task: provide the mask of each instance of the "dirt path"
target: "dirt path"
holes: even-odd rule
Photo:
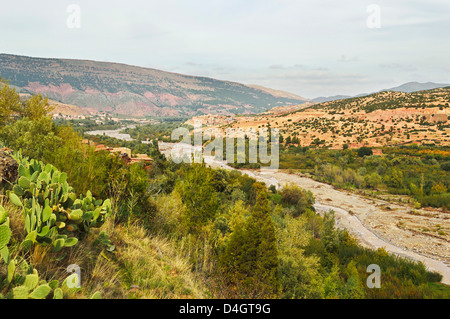
[[[366,247],[375,249],[383,247],[391,253],[423,262],[428,269],[439,272],[443,275],[443,283],[450,285],[450,247],[449,243],[450,223],[450,215],[439,211],[429,211],[419,210],[412,216],[411,208],[405,205],[393,204],[383,200],[368,198],[352,193],[336,189],[330,185],[316,181],[312,179],[293,174],[287,174],[281,171],[257,170],[241,170],[241,172],[269,185],[275,185],[278,189],[288,183],[293,183],[312,192],[316,199],[315,207],[318,213],[323,213],[332,209],[335,213],[337,227],[344,228],[357,239],[360,244]],[[205,157],[205,163],[213,168],[234,169],[223,162],[217,161],[211,157]],[[174,144],[168,143],[160,143],[160,149],[164,154],[169,155]],[[189,145],[177,146],[177,153],[189,152],[193,148]],[[439,235],[432,229],[443,229],[444,235]],[[430,232],[423,232],[426,228]]]

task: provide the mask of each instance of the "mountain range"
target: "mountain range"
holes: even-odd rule
[[[139,116],[193,116],[207,114],[258,114],[272,109],[279,110],[295,107],[297,109],[306,107],[311,104],[347,99],[353,96],[341,95],[308,99],[291,93],[255,85],[247,85],[235,82],[219,80],[206,77],[192,76],[124,64],[86,60],[43,58],[38,58],[6,54],[0,54],[0,76],[9,81],[21,94],[43,94],[52,100],[72,108],[79,107],[82,113],[103,111],[111,114]],[[378,91],[392,91],[408,93],[450,86],[450,84],[409,82],[397,87]],[[373,93],[363,93],[352,97],[366,96]]]
[[[263,112],[273,107],[306,103],[307,99],[293,94],[257,86],[251,86],[229,81],[223,81],[205,77],[191,76],[123,64],[85,60],[38,58],[5,54],[0,54],[0,76],[8,81],[22,94],[33,94],[40,93],[53,100],[67,104],[116,114],[140,116],[173,116],[211,114],[247,114]]]

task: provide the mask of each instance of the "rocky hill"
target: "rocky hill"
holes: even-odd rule
[[[141,116],[166,116],[216,114],[239,114],[259,113],[274,107],[304,103],[307,99],[291,94],[282,94],[278,91],[260,87],[253,87],[238,83],[203,77],[190,76],[153,69],[122,64],[80,60],[37,58],[4,54],[0,54],[0,77],[10,80],[11,85],[18,87],[21,93],[41,93],[54,100],[67,104],[118,114]]]
[[[226,127],[243,128],[241,129],[265,127],[270,124],[270,127],[277,128],[284,137],[298,138],[300,145],[339,148],[346,144],[353,148],[360,147],[365,145],[375,147],[414,143],[450,146],[450,88],[439,88],[431,90],[409,93],[391,91],[375,93],[364,97],[352,98],[316,104],[284,114],[264,114],[254,117],[238,117],[237,121]]]

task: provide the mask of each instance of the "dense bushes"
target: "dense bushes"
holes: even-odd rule
[[[409,147],[389,147],[383,148],[384,156],[369,156],[359,157],[355,150],[339,150],[291,148],[280,153],[280,168],[299,169],[303,172],[310,173],[314,178],[341,188],[349,188],[370,189],[394,194],[409,195],[424,206],[440,207],[446,209],[450,208],[450,203],[448,199],[448,191],[450,183],[450,174],[447,168],[448,158],[450,153],[443,148],[432,149],[422,146],[413,146]]]
[[[289,184],[284,186],[280,192],[281,198],[281,203],[286,207],[293,207],[292,216],[297,217],[309,210],[313,209],[312,206],[314,203],[314,199],[312,193],[309,191],[305,191],[298,186],[294,184]]]

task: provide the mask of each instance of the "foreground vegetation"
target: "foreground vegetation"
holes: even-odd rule
[[[0,263],[0,293],[3,298],[192,298],[449,298],[449,288],[439,283],[441,275],[426,270],[424,265],[387,254],[383,249],[375,251],[360,247],[347,232],[336,229],[333,212],[320,216],[314,212],[312,194],[294,185],[289,185],[278,191],[236,171],[215,170],[200,164],[177,164],[166,160],[152,144],[147,144],[145,152],[155,159],[149,168],[137,163],[129,165],[105,151],[95,152],[93,148],[81,143],[81,137],[69,126],[56,126],[46,115],[30,116],[15,111],[1,116],[0,140],[12,149],[10,153],[20,164],[18,180],[1,186],[0,231],[2,257]],[[367,268],[371,264],[378,264],[382,270],[382,288],[371,289],[366,286]],[[81,268],[81,287],[74,287],[75,276],[67,273],[67,266],[76,264]],[[2,94],[14,96],[15,92],[4,85]],[[0,99],[0,110],[10,105]]]

